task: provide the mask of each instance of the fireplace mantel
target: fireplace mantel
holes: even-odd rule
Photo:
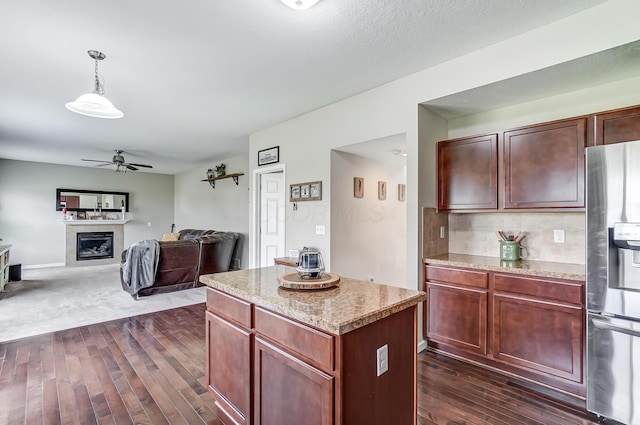
[[[124,225],[131,220],[111,220],[107,219],[105,220],[61,220],[62,223],[66,225],[78,226],[93,225]]]

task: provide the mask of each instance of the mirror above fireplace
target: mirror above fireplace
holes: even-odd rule
[[[123,205],[126,212],[129,212],[129,192],[121,192],[90,190],[68,189],[56,189],[56,210],[59,211],[66,207],[67,211],[88,211],[99,210],[103,212],[120,212]]]

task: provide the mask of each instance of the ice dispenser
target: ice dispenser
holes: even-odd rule
[[[611,234],[611,239],[609,257],[610,261],[609,274],[609,286],[623,289],[636,290],[640,291],[640,223],[619,222],[614,224]]]

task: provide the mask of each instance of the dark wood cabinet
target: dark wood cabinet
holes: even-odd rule
[[[594,121],[595,135],[594,137],[596,145],[610,144],[640,140],[640,106],[633,107],[597,113],[593,117]]]
[[[329,425],[333,424],[334,408],[334,377],[327,374],[317,369],[261,338],[256,336],[255,347],[255,424],[292,425],[306,424]]]
[[[586,117],[526,127],[503,132],[503,141],[504,198],[503,205],[504,209],[527,208],[584,208],[585,149],[586,145]]]
[[[251,370],[252,352],[251,331],[241,328],[222,318],[207,311],[206,317],[209,360],[207,364],[207,384],[210,392],[216,395],[216,405],[238,424],[245,424],[250,423],[249,418],[251,414]]]
[[[494,134],[442,141],[437,144],[438,188],[438,209],[446,211],[475,211],[525,209],[532,210],[584,208],[585,150],[587,139],[587,117],[580,117],[571,119],[535,125],[504,131],[499,138]]]
[[[391,423],[402,425],[416,424],[417,417],[417,306],[412,306],[340,335],[328,333],[212,288],[207,288],[207,370],[206,375],[208,388],[225,423],[273,425],[342,425],[360,423],[379,425]],[[377,377],[376,350],[384,345],[388,347],[388,371]]]
[[[425,267],[425,288],[428,294],[424,323],[428,344],[431,349],[480,364],[569,393],[581,398],[585,396],[584,373],[584,282],[522,276],[513,274],[428,264]],[[482,289],[482,282],[488,282],[486,289]]]
[[[579,307],[555,304],[524,298],[494,294],[493,299],[493,332],[492,355],[498,360],[529,369],[554,377],[554,376],[580,383],[582,379],[582,334],[584,311]]]
[[[486,354],[487,306],[487,292],[478,290],[441,285],[430,281],[427,286],[428,303],[427,308],[427,337],[440,343],[482,354]]]
[[[437,144],[438,172],[438,210],[471,210],[496,209],[498,205],[497,194],[498,187],[497,158],[498,153],[497,134],[491,134],[475,137],[444,141]]]

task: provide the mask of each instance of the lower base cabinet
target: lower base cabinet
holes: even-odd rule
[[[252,397],[250,392],[251,378],[250,368],[252,343],[250,331],[242,328],[207,311],[206,316],[207,341],[210,365],[226,365],[222,367],[207,367],[208,389],[215,395],[217,407],[221,410],[237,424],[246,424],[251,410]],[[215,349],[211,349],[211,344],[216,344]]]
[[[257,337],[255,343],[255,410],[256,414],[255,423],[268,424],[297,424],[312,423],[320,425],[328,425],[333,424],[334,409],[334,378],[311,366],[262,339]],[[276,409],[269,407],[273,406],[280,406]]]
[[[486,351],[486,340],[487,291],[455,287],[434,283],[430,283],[427,289],[429,302],[427,326],[427,334],[431,339],[446,344],[478,353],[484,355]]]
[[[485,279],[478,278],[478,271],[438,265],[425,265],[425,289],[428,295],[424,318],[427,341],[431,349],[498,370],[554,389],[581,399],[585,397],[585,377],[584,349],[585,333],[584,282],[534,277],[488,271],[483,271]]]
[[[327,333],[249,303],[212,288],[207,288],[206,336],[207,342],[207,387],[214,400],[224,424],[297,425],[347,425],[356,424],[379,425],[415,425],[417,421],[417,306],[410,307],[341,335]],[[380,376],[376,375],[376,349],[387,344],[389,370]]]
[[[494,337],[492,353],[494,358],[507,363],[578,384],[582,383],[582,333],[584,317],[584,310],[578,307],[556,305],[542,302],[499,295],[494,295],[494,304],[493,331]]]

